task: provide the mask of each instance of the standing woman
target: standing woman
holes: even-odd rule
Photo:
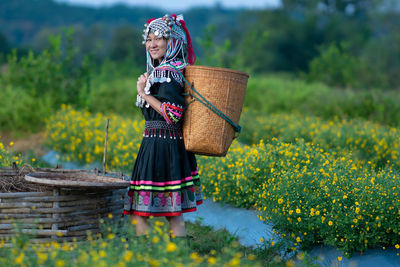
[[[196,211],[196,206],[202,203],[201,189],[196,160],[194,154],[185,150],[182,129],[182,122],[185,103],[183,94],[184,90],[184,82],[181,75],[188,64],[194,64],[196,58],[192,46],[191,40],[182,15],[175,15],[154,19],[150,19],[145,26],[143,37],[146,48],[147,62],[147,72],[139,77],[137,83],[137,104],[141,109],[145,119],[145,128],[143,138],[132,173],[130,189],[128,193],[128,200],[124,208],[124,214],[130,214],[132,219],[136,221],[136,232],[138,236],[147,234],[149,230],[148,216],[165,216],[169,222],[172,235],[178,237],[186,236],[185,226],[182,213]]]

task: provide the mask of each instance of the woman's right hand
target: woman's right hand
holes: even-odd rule
[[[146,85],[147,80],[149,76],[149,74],[147,73],[145,73],[140,76],[139,77],[137,81],[137,90],[139,95],[144,96],[145,94],[144,89]]]

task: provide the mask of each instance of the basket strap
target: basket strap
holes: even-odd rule
[[[240,133],[241,131],[241,127],[239,124],[235,124],[230,118],[211,103],[204,97],[193,87],[190,84],[181,72],[176,69],[174,65],[170,65],[177,70],[177,71],[182,77],[186,83],[198,96],[197,96],[193,94],[186,94],[184,95],[189,95],[193,97],[193,98],[201,103],[212,111],[226,121],[234,127],[235,132]]]

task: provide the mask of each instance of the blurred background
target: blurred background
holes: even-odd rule
[[[141,40],[143,25],[149,18],[162,16],[166,13],[183,13],[192,37],[198,58],[197,64],[222,67],[245,71],[251,75],[245,104],[251,111],[256,105],[264,112],[296,110],[300,112],[330,118],[360,117],[394,126],[398,125],[397,114],[388,113],[391,109],[397,112],[396,92],[400,85],[400,3],[394,0],[298,0],[232,1],[173,1],[53,0],[11,0],[0,2],[0,62],[1,66],[0,91],[0,132],[13,132],[17,133],[41,131],[46,119],[63,104],[96,112],[112,112],[129,116],[138,112],[134,105],[136,77],[145,70],[145,55]],[[320,103],[314,102],[317,95]],[[321,91],[328,92],[318,96]]]

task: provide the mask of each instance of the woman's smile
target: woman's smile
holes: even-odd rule
[[[149,52],[151,56],[154,60],[158,60],[161,61],[165,54],[167,49],[167,40],[162,37],[157,36],[153,33],[149,33],[147,38],[146,41],[146,48]]]

